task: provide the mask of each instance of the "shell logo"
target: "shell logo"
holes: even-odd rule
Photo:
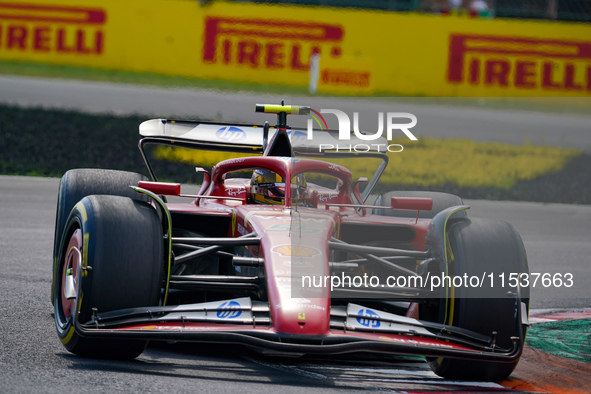
[[[272,248],[272,251],[281,255],[281,256],[310,257],[320,255],[321,251],[315,248],[302,245],[293,245],[290,244],[286,245],[279,245]]]

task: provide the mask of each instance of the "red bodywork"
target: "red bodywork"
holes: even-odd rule
[[[331,206],[331,204],[355,205],[351,194],[352,174],[346,167],[317,160],[276,157],[249,157],[223,161],[212,169],[210,186],[204,196],[211,197],[229,197],[233,200],[197,198],[186,204],[168,204],[169,212],[225,216],[231,218],[231,225],[227,235],[232,238],[254,232],[261,240],[260,246],[252,246],[248,248],[254,256],[263,258],[272,326],[262,331],[278,333],[319,336],[360,336],[358,332],[354,334],[330,329],[330,291],[325,287],[311,299],[292,297],[292,279],[291,250],[298,247],[305,248],[302,252],[319,251],[314,257],[315,265],[306,273],[324,277],[330,275],[328,241],[334,238],[340,238],[339,229],[344,225],[354,223],[373,225],[396,225],[412,227],[416,237],[409,243],[417,251],[425,250],[425,238],[430,219],[400,218],[364,214],[353,207]],[[225,179],[230,172],[263,168],[277,172],[286,182],[286,192],[285,205],[277,206],[250,204],[249,179]],[[337,189],[332,191],[309,184],[306,207],[292,206],[289,180],[299,173],[315,173],[329,175],[340,180]],[[212,328],[233,331],[237,326],[200,323],[181,324],[171,323],[161,323],[120,328],[124,330],[146,329],[154,326],[159,330],[175,330],[197,331]],[[420,343],[428,346],[467,349],[462,346],[421,338],[412,339],[399,335],[363,333],[363,337],[398,343]],[[292,230],[295,212],[305,218],[313,218],[316,225],[313,237],[304,237],[305,246],[301,246]],[[180,185],[144,182],[139,185],[157,193],[180,195]],[[430,209],[431,200],[406,198],[398,201],[397,208],[402,209]]]
[[[520,357],[527,306],[517,293],[508,308],[507,346],[496,345],[496,330],[480,330],[455,324],[453,311],[462,312],[452,285],[428,286],[429,275],[446,275],[454,262],[447,221],[464,223],[464,206],[456,195],[442,205],[435,194],[418,194],[433,198],[393,197],[391,192],[379,196],[379,206],[365,204],[387,166],[388,157],[383,151],[342,153],[337,150],[320,153],[301,130],[282,127],[236,125],[155,119],[140,124],[140,149],[153,181],[130,186],[148,200],[158,214],[151,213],[158,232],[149,242],[162,242],[162,248],[153,256],[154,282],[161,284],[154,292],[158,304],[102,311],[96,306],[84,321],[74,319],[75,333],[81,337],[173,341],[216,342],[241,344],[270,354],[289,355],[376,352],[419,355],[445,360],[454,358],[505,363],[515,362]],[[145,149],[153,145],[261,156],[235,158],[219,162],[209,170],[199,167],[193,169],[204,177],[197,195],[183,194],[180,184],[158,182]],[[276,188],[274,198],[284,199],[280,205],[261,205],[251,195],[251,180],[248,171],[271,170],[283,179],[261,182]],[[350,169],[323,160],[355,157],[359,160],[380,159],[372,179],[360,178],[354,183]],[[285,116],[309,109],[282,106],[256,105],[258,111],[278,114],[278,125],[285,124]],[[377,279],[381,285],[345,285],[346,277]],[[318,137],[328,145],[339,140],[329,130]],[[385,282],[395,277],[409,279],[405,284]],[[342,286],[332,283],[342,273]],[[157,149],[151,158],[162,160]],[[361,183],[368,183],[362,192],[358,189]],[[423,282],[410,284],[410,277]],[[297,156],[322,158],[320,161]],[[433,199],[440,205],[436,210]]]

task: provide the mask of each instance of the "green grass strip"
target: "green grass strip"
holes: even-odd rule
[[[518,147],[509,145],[480,143],[458,140],[436,140],[422,139],[415,143],[404,141],[405,151],[391,154],[391,161],[375,193],[396,190],[426,190],[447,192],[469,199],[487,199],[591,204],[591,155],[571,150],[530,146]],[[70,168],[108,168],[146,173],[146,169],[137,148],[138,126],[147,117],[137,115],[123,116],[85,114],[70,111],[23,108],[0,105],[0,174],[48,176],[60,177]],[[157,153],[163,160],[154,159],[157,173],[164,170],[174,182],[199,182],[194,169],[195,165],[211,166],[231,156],[213,152],[165,149]],[[369,176],[377,166],[376,160],[352,159],[338,162],[354,172],[354,177]],[[461,186],[457,185],[493,185],[479,187]]]
[[[582,319],[578,320],[560,321],[536,325],[528,329],[526,344],[532,347],[558,356],[565,357],[585,362],[591,362],[591,319]]]

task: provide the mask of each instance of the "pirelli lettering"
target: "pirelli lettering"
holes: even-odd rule
[[[281,21],[261,19],[249,19],[227,18],[207,16],[205,20],[204,42],[202,59],[205,64],[235,64],[244,65],[257,69],[290,69],[296,71],[308,71],[310,67],[309,59],[312,54],[328,52],[332,58],[337,58],[341,56],[341,49],[340,44],[344,34],[343,28],[339,25],[293,21]]]
[[[36,4],[0,2],[0,51],[7,51],[37,53],[47,53],[85,55],[101,55],[104,50],[104,41],[105,37],[103,27],[106,21],[106,11],[101,8],[75,7],[56,5],[40,5]]]
[[[278,5],[271,2],[185,1],[150,0],[0,0],[0,60],[19,61],[159,74],[213,80],[315,89],[321,94],[348,95],[392,95],[450,97],[591,97],[591,24],[502,19],[475,19],[456,16],[438,17],[416,13],[375,12],[362,9]],[[422,34],[401,34],[410,27]]]
[[[477,86],[553,91],[567,91],[591,92],[591,41],[574,41],[535,39],[511,37],[451,34],[450,39],[447,81],[453,84],[466,84]]]

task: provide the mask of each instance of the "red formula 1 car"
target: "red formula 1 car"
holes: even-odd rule
[[[271,355],[338,354],[354,352],[377,352],[425,356],[436,374],[448,378],[497,381],[509,376],[519,360],[527,327],[528,293],[516,280],[508,287],[507,279],[529,271],[522,240],[509,223],[467,217],[461,198],[450,194],[425,192],[388,192],[375,197],[372,192],[389,159],[383,151],[351,152],[317,148],[336,142],[336,132],[319,132],[309,141],[305,131],[287,127],[286,115],[307,112],[308,107],[257,105],[257,111],[278,114],[276,127],[184,121],[150,120],[140,125],[140,148],[152,180],[139,174],[108,170],[75,169],[67,172],[60,182],[55,236],[52,293],[58,337],[69,351],[82,356],[123,359],[139,356],[149,340],[238,343]],[[199,176],[200,189],[191,195],[182,193],[180,184],[167,182],[170,175],[156,177],[156,166],[166,171],[172,163],[187,163],[189,176]],[[340,163],[355,163],[378,162],[373,178],[353,180],[351,171]],[[193,163],[201,159],[218,164],[195,168]],[[217,155],[234,158],[220,161]]]

